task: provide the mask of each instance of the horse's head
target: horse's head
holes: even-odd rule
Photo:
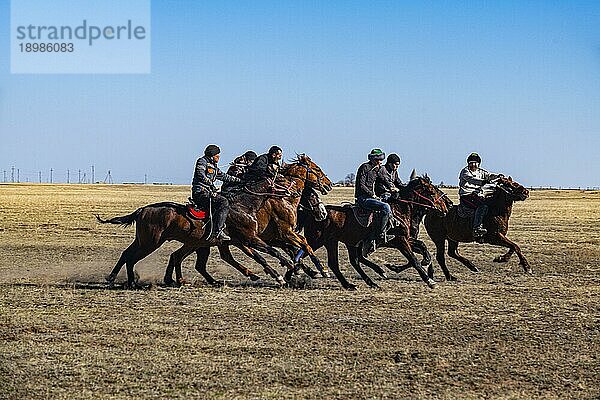
[[[325,173],[321,169],[318,165],[311,160],[306,154],[300,154],[291,164],[287,164],[283,170],[283,175],[290,178],[296,178],[302,180],[305,184],[313,187],[323,194],[327,194],[332,188],[332,183]]]
[[[323,221],[327,216],[327,211],[324,204],[321,199],[318,192],[312,187],[307,186],[304,190],[299,204],[311,213],[316,221]]]
[[[443,215],[447,214],[449,206],[453,205],[444,192],[431,183],[430,178],[426,175],[421,177],[417,176],[411,179],[403,191],[402,197],[409,199],[413,202],[424,207],[438,212]]]
[[[493,182],[499,190],[501,190],[506,193],[510,200],[517,201],[522,201],[526,200],[529,196],[529,191],[525,187],[514,181],[512,179],[510,176],[508,178],[501,176],[496,178]]]

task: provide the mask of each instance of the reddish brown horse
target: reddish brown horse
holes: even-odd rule
[[[488,200],[489,210],[484,222],[484,226],[487,232],[483,239],[485,243],[509,248],[507,253],[494,259],[495,262],[506,262],[515,251],[520,259],[520,264],[525,271],[531,274],[531,268],[522,253],[519,246],[506,237],[509,226],[509,221],[514,201],[525,201],[530,194],[527,189],[510,178],[501,177],[494,180],[496,188],[492,197]],[[473,242],[472,225],[472,218],[460,218],[458,206],[452,206],[446,216],[430,215],[425,216],[424,223],[428,234],[436,246],[436,258],[447,280],[457,280],[450,274],[445,261],[445,242],[448,241],[448,255],[459,261],[473,272],[479,272],[478,268],[470,261],[458,253],[458,242]],[[429,276],[433,276],[432,269]]]
[[[328,216],[322,223],[308,217],[305,223],[305,234],[313,249],[325,246],[328,256],[328,265],[345,289],[353,290],[357,287],[346,280],[339,268],[338,243],[343,242],[347,248],[351,264],[370,287],[377,287],[376,283],[367,275],[360,265],[362,263],[372,268],[383,277],[384,273],[381,268],[364,257],[361,252],[363,241],[370,235],[371,227],[366,227],[358,222],[350,206],[327,206]],[[431,287],[435,285],[434,280],[430,278],[417,260],[411,248],[410,231],[413,207],[429,207],[444,215],[447,210],[445,204],[438,191],[427,179],[418,177],[409,182],[403,190],[401,197],[396,197],[389,200],[393,215],[398,225],[390,230],[390,234],[395,235],[394,239],[385,245],[399,250],[409,261],[412,267],[416,269],[423,281]]]
[[[297,208],[302,194],[314,188],[326,195],[331,189],[331,182],[321,168],[306,155],[300,155],[292,163],[285,166],[282,170],[282,179],[277,181],[277,187],[293,188],[293,193],[288,196],[280,196],[268,195],[262,205],[253,215],[256,226],[256,231],[262,241],[270,246],[300,249],[311,257],[319,269],[323,271],[320,261],[304,237],[295,231],[297,219]],[[181,261],[195,250],[197,256],[195,269],[211,284],[215,284],[216,280],[206,271],[206,264],[211,250],[205,246],[194,249],[184,246],[172,254],[166,270],[164,279],[166,284],[176,285],[182,282]],[[244,245],[242,239],[246,233],[243,226],[227,218],[228,233],[234,240],[230,242],[261,265],[273,277],[273,272],[266,260],[255,250]],[[231,243],[225,243],[218,246],[221,258],[245,275],[254,280],[259,279],[252,271],[246,268],[234,259],[229,247]],[[243,207],[249,199],[236,195],[231,199],[232,209],[237,206]],[[291,268],[288,263],[282,263],[288,267],[287,277],[288,281],[296,266]],[[280,283],[285,282],[281,276],[277,275],[276,279]],[[175,280],[172,279],[175,271]],[[247,195],[242,192],[241,196]]]

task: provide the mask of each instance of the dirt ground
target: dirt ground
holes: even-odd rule
[[[278,288],[273,280],[239,252],[233,253],[263,279],[252,283],[211,254],[208,269],[226,285],[217,288],[208,286],[193,269],[194,256],[184,262],[184,275],[192,284],[176,289],[159,286],[170,253],[179,246],[171,242],[136,266],[142,281],[152,284],[148,290],[132,291],[106,288],[103,280],[134,235],[134,229],[96,223],[94,213],[106,217],[126,214],[145,204],[160,201],[186,201],[188,186],[100,185],[50,185],[0,184],[0,398],[98,399],[145,398],[225,398],[229,399],[302,398],[314,399],[485,398],[600,398],[600,255],[600,192],[568,191],[532,191],[529,200],[515,204],[509,236],[520,244],[535,273],[525,276],[516,257],[506,264],[495,264],[491,260],[505,250],[486,245],[462,244],[461,251],[482,269],[475,275],[451,259],[447,264],[460,281],[447,283],[437,269],[438,286],[430,291],[413,270],[391,275],[387,281],[374,276],[382,288],[370,290],[350,267],[342,251],[342,267],[347,277],[360,287],[355,293],[343,290],[335,279],[299,278],[295,288]],[[380,250],[372,258],[379,263],[405,261],[396,250]],[[351,199],[352,189],[339,188],[324,199],[329,204]],[[457,191],[447,190],[454,200]],[[322,249],[317,253],[326,260]]]

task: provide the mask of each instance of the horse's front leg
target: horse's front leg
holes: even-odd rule
[[[508,262],[514,251],[513,249],[509,249],[507,253],[503,255],[495,257],[493,261],[499,263],[503,263]]]
[[[515,243],[509,239],[504,235],[500,233],[496,233],[498,234],[490,240],[490,244],[496,245],[509,248],[509,249],[515,252],[519,258],[520,261],[519,264],[523,269],[526,273],[531,274],[532,270],[528,262],[522,253],[520,247]]]
[[[412,250],[408,237],[398,237],[397,247],[401,252],[407,259],[411,265],[419,274],[422,280],[431,288],[435,287],[436,283],[433,279],[429,277],[427,273],[420,264]]]

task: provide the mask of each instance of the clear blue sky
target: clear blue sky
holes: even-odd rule
[[[10,75],[9,45],[10,3],[4,0],[0,4],[0,172],[20,167],[22,180],[37,180],[37,171],[42,171],[46,181],[49,169],[54,168],[54,181],[64,181],[67,169],[73,174],[95,164],[96,178],[102,180],[110,168],[115,182],[147,180],[189,184],[196,159],[210,142],[223,147],[222,164],[248,149],[263,153],[271,144],[279,144],[289,158],[296,152],[307,152],[335,181],[354,171],[374,146],[402,156],[401,175],[405,180],[412,168],[429,173],[435,182],[457,183],[457,176],[471,150],[482,154],[484,168],[511,175],[525,185],[600,186],[600,1],[509,1],[465,2],[369,1],[152,1],[152,74],[141,75]]]

